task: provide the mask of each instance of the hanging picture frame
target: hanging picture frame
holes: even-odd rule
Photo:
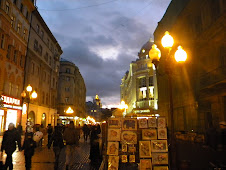
[[[136,147],[132,144],[129,144],[128,147],[128,152],[133,153],[137,152],[136,151]]]
[[[139,141],[139,154],[140,158],[151,158],[151,150],[150,141]]]
[[[108,121],[108,128],[120,128],[121,126],[121,118],[109,118]]]
[[[107,153],[107,155],[118,155],[119,146],[119,142],[108,142]]]
[[[169,170],[168,167],[169,166],[155,166],[154,165],[153,170]]]
[[[122,130],[137,130],[137,119],[135,118],[126,118],[122,119]]]
[[[151,159],[140,159],[140,170],[152,170],[152,166]]]
[[[129,162],[131,163],[135,162],[135,155],[129,155]]]
[[[152,128],[156,128],[157,126],[157,121],[156,117],[152,117],[148,118],[148,127]]]
[[[142,140],[152,140],[155,139],[153,140],[157,139],[157,133],[156,129],[142,129]]]
[[[122,152],[127,152],[127,144],[122,144]]]
[[[122,163],[127,163],[128,162],[127,155],[121,155]]]
[[[120,141],[121,134],[121,130],[119,129],[110,129],[109,127],[108,132],[108,141]]]
[[[167,139],[167,129],[165,128],[158,128],[158,139]]]
[[[158,117],[157,121],[158,123],[158,128],[165,128],[166,126],[166,118],[164,117]]]
[[[139,128],[148,128],[148,120],[145,118],[140,118],[142,119],[138,119],[139,124]]]
[[[151,140],[151,146],[152,152],[168,152],[168,147],[167,140]]]
[[[136,131],[122,131],[121,136],[121,143],[124,144],[137,144],[137,135]]]
[[[152,164],[155,165],[153,164],[158,165],[164,165],[168,164],[168,153],[152,153]]]
[[[108,170],[118,170],[119,162],[119,156],[109,156],[108,163]]]

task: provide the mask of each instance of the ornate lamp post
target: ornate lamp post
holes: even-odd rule
[[[37,98],[37,94],[36,91],[32,91],[32,86],[31,88],[30,84],[26,87],[26,90],[23,90],[22,94],[21,92],[21,96],[25,102],[29,103],[28,104],[26,112],[27,116],[27,123],[28,121],[28,117],[29,107],[31,100],[36,99]],[[26,131],[27,133],[27,129],[26,127]]]
[[[169,94],[169,98],[170,122],[171,126],[170,140],[171,149],[170,150],[170,169],[175,169],[177,168],[176,159],[176,144],[174,132],[174,114],[173,105],[172,86],[172,66],[173,60],[172,49],[174,42],[174,40],[172,36],[166,30],[165,34],[161,40],[162,46],[167,49],[167,54],[164,59],[166,60],[166,62],[164,66],[165,72],[167,74],[168,78]],[[159,62],[159,60],[161,56],[161,51],[157,48],[158,47],[154,44],[149,52],[149,55],[152,61],[152,62],[155,66],[156,70],[157,70]],[[182,62],[186,61],[187,57],[187,53],[183,50],[181,46],[178,46],[178,50],[176,51],[174,55],[176,62]]]

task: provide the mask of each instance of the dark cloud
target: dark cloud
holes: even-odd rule
[[[137,54],[142,46],[148,41],[157,26],[157,22],[161,19],[170,1],[171,0],[131,0],[128,2],[127,0],[113,1],[109,3],[105,0],[96,0],[98,1],[86,0],[67,1],[63,0],[47,0],[43,1],[37,1],[40,12],[50,29],[56,37],[64,52],[62,57],[73,62],[78,66],[86,84],[88,98],[93,97],[98,93],[104,104],[116,104],[120,102],[120,87],[121,79],[129,68],[129,64],[137,58]],[[96,5],[98,6],[89,7],[89,6]]]

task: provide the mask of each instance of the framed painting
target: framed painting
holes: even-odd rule
[[[121,130],[119,129],[108,129],[108,141],[120,141],[121,134]]]
[[[134,131],[123,131],[121,134],[121,143],[124,144],[137,144],[137,133]]]
[[[108,121],[108,128],[120,128],[121,126],[121,118],[109,118]]]
[[[108,142],[107,153],[107,155],[118,155],[119,145],[119,143],[117,142]]]
[[[156,117],[152,117],[148,118],[148,127],[152,128],[156,128],[157,126],[157,121]]]
[[[165,128],[158,128],[158,139],[167,139],[167,129]]]
[[[140,158],[151,158],[151,150],[150,141],[139,141],[139,154]]]
[[[139,128],[148,128],[148,120],[145,118],[141,118],[143,119],[138,119],[139,124]]]
[[[153,170],[169,170],[168,167],[169,166],[155,166],[154,165]]]
[[[129,162],[133,163],[134,161],[135,163],[135,155],[129,155]]]
[[[122,144],[122,152],[127,152],[127,144]]]
[[[158,117],[158,121],[157,119],[158,124],[158,128],[165,128],[166,126],[166,118],[164,117]]]
[[[151,159],[140,159],[140,170],[152,170],[152,166]]]
[[[151,140],[151,146],[152,152],[168,152],[168,149],[167,140]]]
[[[137,152],[136,151],[136,147],[134,145],[130,144],[129,146],[128,144],[128,152],[133,153]]]
[[[157,133],[156,129],[142,129],[142,140],[150,140],[157,139]]]
[[[137,130],[137,119],[135,118],[126,118],[122,119],[122,130]]]
[[[168,164],[168,153],[152,153],[152,164],[159,165],[163,165]]]
[[[108,170],[118,170],[119,162],[119,156],[109,156],[108,163]]]
[[[122,163],[124,163],[128,162],[127,157],[127,155],[121,155]]]

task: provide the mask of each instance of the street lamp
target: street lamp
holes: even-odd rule
[[[122,100],[120,104],[120,108],[121,110],[124,109],[123,116],[124,118],[126,114],[126,109],[128,109],[128,105],[126,104],[124,104],[126,103]]]
[[[27,119],[27,123],[28,121],[28,115],[29,109],[29,105],[31,101],[32,100],[37,98],[38,96],[35,90],[33,92],[32,90],[32,86],[30,84],[26,87],[26,90],[23,90],[22,94],[21,92],[21,96],[24,100],[24,101],[28,103],[27,110],[26,109]],[[26,131],[27,133],[27,129],[26,127]]]
[[[176,161],[176,145],[174,133],[174,114],[173,105],[172,86],[172,74],[171,76],[172,70],[172,57],[173,59],[171,52],[172,54],[172,48],[174,43],[174,39],[173,38],[169,33],[170,32],[166,31],[165,34],[161,40],[162,46],[168,50],[166,56],[164,56],[167,62],[165,64],[165,73],[167,74],[169,83],[169,98],[170,116],[171,130],[170,139],[170,143],[171,147],[170,152],[170,169],[175,169],[177,168]],[[158,66],[161,55],[161,51],[159,50],[155,44],[154,44],[149,52],[149,55],[151,59],[153,64],[155,65],[156,71]],[[187,54],[180,45],[174,55],[176,62],[185,62],[187,58]]]

